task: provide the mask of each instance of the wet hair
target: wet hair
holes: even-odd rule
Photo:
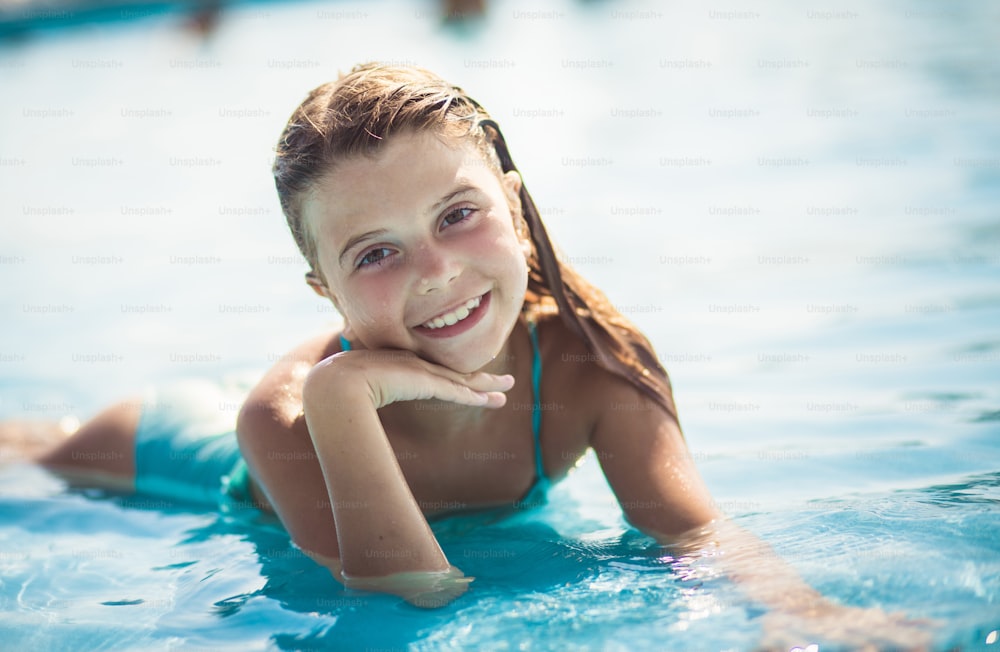
[[[370,63],[355,67],[350,73],[314,89],[291,116],[278,142],[273,170],[279,200],[294,239],[312,269],[310,273],[325,283],[319,266],[316,239],[302,212],[303,200],[339,162],[361,155],[377,155],[388,139],[397,133],[430,131],[454,142],[472,142],[498,175],[516,169],[498,125],[479,104],[458,87],[421,68]],[[568,328],[582,339],[597,365],[629,381],[677,420],[670,381],[648,340],[594,287],[557,256],[532,198],[522,182],[519,196],[521,211],[531,239],[528,282],[524,311],[557,311]]]

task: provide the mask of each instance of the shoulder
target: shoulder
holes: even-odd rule
[[[241,408],[238,419],[237,432],[240,436],[276,428],[289,429],[302,415],[302,387],[309,372],[318,362],[340,351],[339,332],[325,333],[306,340],[282,356],[265,374],[250,392]]]
[[[598,355],[589,349],[580,336],[569,327],[557,313],[546,313],[535,317],[536,329],[542,362],[542,374],[544,386],[549,396],[557,397],[558,402],[572,408],[592,428],[610,406],[613,400],[623,400],[622,396],[627,394],[631,384],[600,366]]]
[[[620,425],[630,423],[635,427],[649,426],[664,420],[674,420],[655,400],[634,384],[621,376],[610,371],[600,364],[599,355],[588,348],[582,339],[556,314],[544,314],[535,318],[539,342],[543,360],[543,376],[547,378],[546,385],[565,389],[564,395],[572,398],[572,405],[587,412],[589,421],[596,426],[599,421],[612,421]]]
[[[264,509],[276,513],[298,545],[310,551],[333,557],[338,554],[332,512],[323,500],[326,495],[326,487],[302,409],[302,388],[307,375],[317,362],[340,351],[338,331],[310,338],[281,357],[264,375],[245,400],[237,420],[236,433],[240,451],[249,469],[251,492]]]
[[[590,376],[585,372],[600,367],[596,363],[597,359],[577,333],[572,330],[563,320],[558,313],[542,313],[532,317],[535,327],[540,353],[542,357],[544,370],[549,373],[578,375],[583,374]]]

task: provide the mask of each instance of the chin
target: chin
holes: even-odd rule
[[[437,363],[459,373],[465,374],[469,374],[481,371],[491,363],[496,356],[488,357],[476,355],[453,360],[435,361]]]

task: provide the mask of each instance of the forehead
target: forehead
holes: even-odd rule
[[[450,139],[428,132],[406,132],[392,136],[375,155],[357,155],[339,163],[318,182],[303,203],[303,216],[318,240],[343,239],[361,222],[371,222],[371,229],[380,227],[375,222],[395,216],[414,216],[427,210],[439,199],[460,184],[482,187],[499,181],[497,176],[473,142],[468,139]]]

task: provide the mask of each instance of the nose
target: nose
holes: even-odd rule
[[[418,280],[418,293],[427,294],[446,287],[461,274],[461,265],[454,255],[444,247],[436,243],[430,244],[425,243],[416,248],[415,264]]]

